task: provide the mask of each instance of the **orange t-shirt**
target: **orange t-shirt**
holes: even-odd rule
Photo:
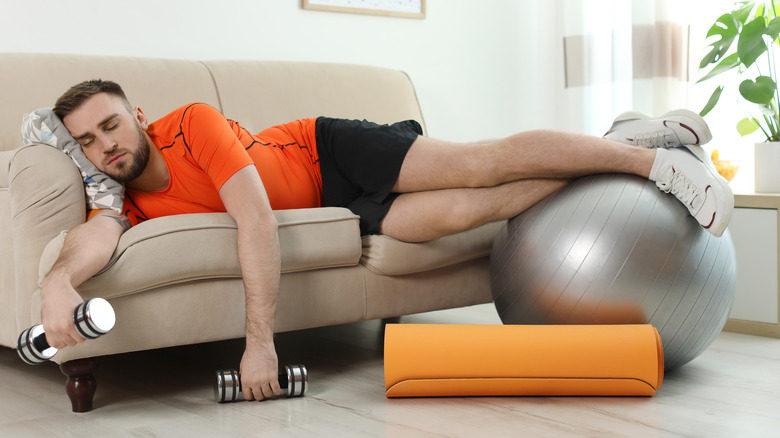
[[[273,127],[253,135],[234,121],[225,118],[217,109],[205,104],[194,103],[183,106],[151,124],[147,132],[163,156],[170,175],[169,187],[161,191],[126,190],[123,211],[133,225],[152,218],[178,214],[226,211],[218,192],[224,183],[237,171],[249,165],[255,165],[265,187],[271,206],[274,210],[314,207],[322,206],[322,182],[316,145],[316,118],[304,119]]]

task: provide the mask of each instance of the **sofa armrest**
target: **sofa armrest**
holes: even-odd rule
[[[2,163],[8,166],[8,197],[10,217],[11,238],[12,242],[3,242],[3,251],[10,251],[13,255],[15,276],[16,316],[17,329],[22,329],[30,325],[30,298],[38,285],[38,270],[40,257],[45,246],[63,230],[68,230],[86,220],[86,206],[82,179],[73,161],[60,151],[48,146],[40,145],[33,145],[20,148],[14,151],[7,163]]]

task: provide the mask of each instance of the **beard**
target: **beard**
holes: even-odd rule
[[[116,165],[114,169],[107,169],[104,173],[121,184],[125,184],[139,177],[146,167],[149,160],[151,146],[144,132],[140,127],[137,127],[139,135],[139,139],[137,147],[134,152],[128,152],[126,159]]]

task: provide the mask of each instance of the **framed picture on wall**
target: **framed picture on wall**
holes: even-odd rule
[[[425,18],[425,0],[302,0],[303,9],[340,12],[387,16],[409,18]]]

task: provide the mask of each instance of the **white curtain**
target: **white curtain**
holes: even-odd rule
[[[689,6],[687,0],[557,0],[563,18],[564,46],[565,91],[562,97],[570,129],[600,136],[619,113],[629,110],[636,110],[652,115],[658,115],[669,110],[687,106],[689,79]]]

